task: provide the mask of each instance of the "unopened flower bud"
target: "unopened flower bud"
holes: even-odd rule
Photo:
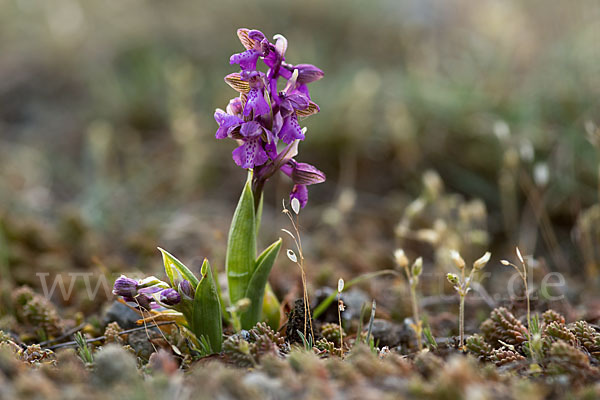
[[[294,66],[295,69],[298,70],[298,74],[297,83],[301,84],[305,84],[316,81],[322,78],[324,74],[322,70],[315,66],[310,64],[299,64]]]
[[[394,253],[394,257],[395,261],[399,267],[404,268],[408,267],[409,261],[405,254],[404,250],[402,249],[396,249]]]
[[[135,303],[138,307],[148,311],[152,309],[151,304],[152,306],[152,297],[149,296],[145,294],[139,294],[134,297],[123,297],[124,300],[129,303]]]
[[[455,265],[459,270],[463,270],[465,267],[465,262],[463,258],[461,256],[458,251],[454,250],[450,250],[450,256]]]
[[[418,257],[413,264],[411,268],[411,273],[413,277],[417,278],[421,275],[423,266],[423,262],[422,257]]]
[[[168,306],[172,306],[178,304],[181,300],[181,296],[175,289],[169,288],[168,289],[162,290],[159,295],[159,298],[160,302]]]
[[[447,275],[447,279],[450,283],[454,285],[458,285],[460,284],[460,280],[457,274],[449,273]]]
[[[480,270],[484,268],[489,261],[491,256],[491,252],[486,252],[485,254],[473,263],[473,268],[476,270]]]
[[[195,291],[191,284],[188,280],[184,280],[179,283],[178,287],[179,291],[183,296],[189,300],[189,299],[193,299],[195,296]]]
[[[137,293],[138,282],[135,280],[122,275],[115,281],[112,293],[118,296],[129,297],[134,297]]]
[[[236,97],[232,99],[231,99],[226,109],[227,113],[233,115],[241,115],[243,112],[243,105],[241,100],[240,97]]]

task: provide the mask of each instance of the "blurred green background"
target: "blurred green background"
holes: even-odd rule
[[[93,256],[110,265],[110,253],[123,252],[128,267],[145,269],[138,255],[146,252],[159,264],[157,243],[186,258],[210,256],[222,261],[227,227],[245,175],[231,160],[232,142],[215,140],[214,108],[224,107],[235,94],[222,79],[236,68],[229,65],[229,55],[242,50],[235,33],[238,27],[258,28],[270,37],[279,32],[288,38],[288,62],[317,64],[325,73],[324,79],[311,85],[311,94],[322,112],[304,121],[308,129],[307,140],[301,144],[299,159],[316,165],[328,175],[327,183],[311,187],[305,227],[313,231],[345,223],[362,247],[358,259],[372,251],[375,262],[391,264],[391,251],[395,244],[394,229],[407,203],[421,192],[423,171],[437,170],[447,190],[485,201],[492,243],[515,244],[527,218],[526,205],[537,204],[556,231],[554,235],[576,271],[581,260],[573,230],[579,215],[597,202],[598,152],[588,139],[597,133],[600,98],[600,5],[597,1],[529,0],[437,1],[433,0],[321,1],[167,1],[3,0],[0,7],[0,214],[14,222],[35,220],[60,233],[68,254],[82,241],[81,225],[103,239],[104,247],[85,244],[79,258],[84,266]],[[287,195],[291,183],[279,177],[267,189],[266,243],[285,222],[277,217],[281,199]],[[358,263],[352,249],[334,256],[341,262]],[[538,252],[549,251],[552,243],[537,241]],[[367,260],[364,268],[382,268]],[[539,202],[530,203],[532,190]]]

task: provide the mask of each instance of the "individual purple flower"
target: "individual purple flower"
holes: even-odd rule
[[[244,109],[241,99],[238,97],[234,97],[236,98],[231,99],[227,107],[226,108],[227,113],[231,115],[234,115],[240,117],[243,113],[243,107]]]
[[[298,122],[296,111],[303,110],[309,107],[310,101],[308,97],[295,89],[299,71],[295,70],[289,80],[285,88],[280,94],[279,113],[283,119],[283,122],[281,128],[278,132],[278,137],[286,143],[288,144],[297,139],[302,140],[305,138],[304,133]]]
[[[173,306],[179,304],[181,301],[181,296],[177,291],[177,290],[170,288],[162,290],[159,294],[159,301],[163,304],[167,306]]]
[[[137,293],[138,282],[135,280],[122,275],[115,281],[112,293],[118,296],[125,296],[132,297],[136,295]]]
[[[307,96],[302,93],[298,92],[293,92],[288,94],[286,93],[282,93],[281,99],[279,106],[282,117],[286,117],[298,110],[302,110],[306,109],[310,105],[310,101]]]
[[[238,30],[238,35],[242,41],[247,50],[243,52],[234,54],[230,58],[230,64],[239,64],[241,69],[245,71],[255,70],[258,59],[262,56],[268,56],[270,49],[270,44],[266,39],[263,33],[257,30],[243,30]],[[243,41],[241,34],[245,35]]]
[[[251,72],[242,74],[242,77],[249,82],[250,90],[247,95],[247,101],[243,113],[245,117],[249,116],[253,110],[255,116],[263,115],[269,113],[271,109],[264,96],[264,74],[257,71],[253,71]]]
[[[299,163],[292,159],[288,161],[285,165],[281,167],[282,172],[289,176],[295,184],[290,194],[290,201],[294,198],[298,199],[302,208],[306,205],[308,198],[308,191],[307,186],[324,182],[326,178],[325,174],[312,165],[305,163]]]
[[[268,161],[268,157],[262,144],[261,136],[264,134],[268,136],[264,127],[263,127],[256,121],[245,122],[241,127],[240,133],[243,144],[233,151],[233,158],[237,165],[245,169],[251,168],[262,165]]]
[[[214,114],[214,118],[219,125],[219,127],[215,135],[216,139],[222,139],[230,136],[232,131],[241,124],[244,122],[239,116],[229,114],[220,109],[217,109]]]
[[[299,71],[293,89],[298,92],[302,93],[310,100],[311,98],[308,89],[307,84],[321,79],[324,75],[323,71],[311,64],[300,64],[294,65],[283,63],[279,73],[284,79],[290,79],[295,71]]]

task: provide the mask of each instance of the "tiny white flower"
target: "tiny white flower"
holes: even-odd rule
[[[394,253],[395,262],[402,268],[408,267],[409,261],[403,249],[396,249]]]
[[[341,277],[338,282],[338,293],[341,293],[343,291],[344,287],[344,281]]]

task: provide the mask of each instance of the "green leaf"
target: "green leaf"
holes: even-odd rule
[[[162,254],[166,274],[172,287],[176,287],[175,280],[180,276],[184,279],[188,280],[194,288],[198,285],[199,281],[195,275],[182,263],[177,259],[165,250],[161,248],[157,248]]]
[[[202,266],[202,273],[203,277],[197,286],[194,300],[191,325],[191,330],[200,341],[203,337],[208,342],[213,353],[217,353],[221,351],[223,338],[221,308],[218,292],[210,265],[207,259],[205,259]]]
[[[251,189],[252,177],[252,172],[249,171],[247,180],[236,208],[230,228],[226,258],[226,269],[229,291],[230,303],[234,304],[241,299],[245,297],[246,289],[254,271],[256,254],[256,226],[253,194]]]
[[[255,226],[256,224],[256,237],[258,237],[258,235],[260,228],[263,210],[263,201],[264,197],[261,192],[261,195],[257,210],[256,211]]]
[[[256,268],[248,285],[246,290],[245,297],[249,298],[251,302],[249,309],[241,315],[242,329],[251,329],[260,319],[267,280],[276,258],[282,246],[282,239],[280,238],[266,249],[263,252],[256,261]]]

